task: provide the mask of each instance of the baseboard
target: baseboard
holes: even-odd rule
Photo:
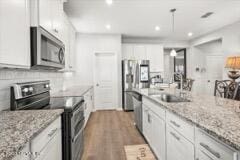
[[[123,111],[123,109],[122,108],[118,108],[115,110],[119,111]]]

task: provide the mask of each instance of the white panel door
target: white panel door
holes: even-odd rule
[[[206,86],[205,90],[206,94],[210,95],[214,95],[215,80],[222,80],[223,71],[224,61],[223,57],[221,56],[207,56],[206,59],[206,71],[205,88]]]
[[[145,45],[134,45],[134,58],[137,60],[146,60],[147,58],[146,49]]]
[[[117,108],[116,104],[117,94],[116,95],[117,75],[117,69],[116,56],[115,54],[107,53],[99,53],[95,54],[95,61],[94,78],[95,86],[94,90],[95,98],[95,104],[96,110],[113,109]]]

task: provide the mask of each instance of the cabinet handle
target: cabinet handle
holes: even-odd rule
[[[220,154],[216,151],[215,151],[207,145],[201,142],[200,145],[212,154],[216,157],[219,158],[221,158]]]
[[[209,159],[214,160],[213,158],[212,158],[207,154],[203,151],[201,151],[204,155],[208,157]]]
[[[52,30],[55,32],[58,33],[58,30],[56,28]]]
[[[51,137],[55,134],[58,129],[56,128],[52,130],[48,135],[50,137]]]
[[[151,116],[152,115],[148,114],[148,122],[151,123]]]
[[[180,140],[180,136],[179,138],[175,133],[171,132],[170,133],[171,135],[179,141]]]
[[[171,120],[170,122],[175,126],[179,128],[181,126],[175,122],[176,121]]]

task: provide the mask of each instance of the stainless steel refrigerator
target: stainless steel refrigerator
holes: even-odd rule
[[[122,97],[123,109],[126,111],[130,111],[134,110],[133,105],[133,100],[132,96],[133,88],[149,88],[150,85],[149,80],[149,60],[123,60],[122,63]]]

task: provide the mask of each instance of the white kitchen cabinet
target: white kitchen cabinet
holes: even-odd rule
[[[33,139],[31,140],[30,144],[31,148],[30,149],[31,153],[33,153],[31,159],[40,160],[61,160],[62,158],[62,138],[61,121],[61,117],[60,117],[53,122],[46,128]]]
[[[134,58],[137,60],[146,60],[147,59],[146,46],[144,45],[134,45],[133,52],[134,50]]]
[[[55,36],[62,41],[64,41],[64,27],[63,12],[64,14],[63,8],[63,4],[62,0],[32,0],[30,1],[31,9],[31,26],[40,26],[42,27],[50,33]]]
[[[84,125],[85,127],[87,123],[92,111],[93,111],[93,89],[91,89],[86,93],[84,95],[84,100],[85,102],[84,107],[84,111],[85,123]]]
[[[151,135],[150,128],[151,128],[149,118],[149,113],[150,109],[145,105],[143,103],[143,110],[142,114],[143,112],[142,118],[143,134],[147,141],[150,143],[150,139]]]
[[[70,70],[74,70],[75,68],[75,62],[76,46],[76,31],[72,24],[70,22],[69,35],[69,60],[68,67]]]
[[[146,49],[147,59],[150,60],[150,72],[163,72],[164,70],[164,55],[163,46],[159,45],[146,45]]]
[[[143,134],[147,140],[152,149],[159,160],[165,160],[165,154],[166,150],[165,143],[165,121],[162,119],[150,109],[152,107],[150,106],[146,106],[144,103],[143,105]]]
[[[237,151],[233,149],[228,146],[221,143],[216,140],[200,129],[197,129],[196,134],[195,147],[196,145],[196,159],[199,160],[238,160],[238,155]]]
[[[122,59],[134,60],[135,59],[134,54],[134,49],[133,51],[134,46],[131,44],[123,44],[122,47]]]
[[[135,60],[150,60],[150,72],[163,72],[164,70],[164,55],[163,46],[156,44],[123,44],[122,47],[122,59]]]
[[[69,20],[66,14],[64,12],[63,17],[63,35],[61,36],[65,45],[65,68],[61,71],[74,71],[75,67],[75,59],[76,49],[75,51],[76,45],[75,46],[76,40],[76,31],[75,29]]]
[[[0,67],[21,68],[30,68],[30,34],[29,30],[30,26],[30,7],[29,0],[0,0]]]
[[[33,11],[32,14],[35,13],[37,15],[38,13],[39,21],[39,25],[51,33],[52,33],[52,27],[53,29],[52,22],[52,17],[51,19],[52,15],[51,6],[51,1],[47,0],[35,0],[31,2],[33,7],[34,6],[36,7],[31,9],[34,9],[34,13]],[[33,25],[36,26],[37,26],[37,24]],[[36,5],[39,4],[39,6]],[[37,18],[36,21],[38,21]]]
[[[151,138],[152,148],[158,159],[159,160],[165,160],[166,158],[165,152],[166,152],[166,145],[165,138],[166,140],[165,131],[165,121],[163,120],[154,113],[150,113],[151,123],[151,132],[152,130]]]
[[[167,160],[194,160],[194,145],[180,134],[177,131],[167,124],[167,129],[166,134],[167,140],[166,138],[167,154]]]

